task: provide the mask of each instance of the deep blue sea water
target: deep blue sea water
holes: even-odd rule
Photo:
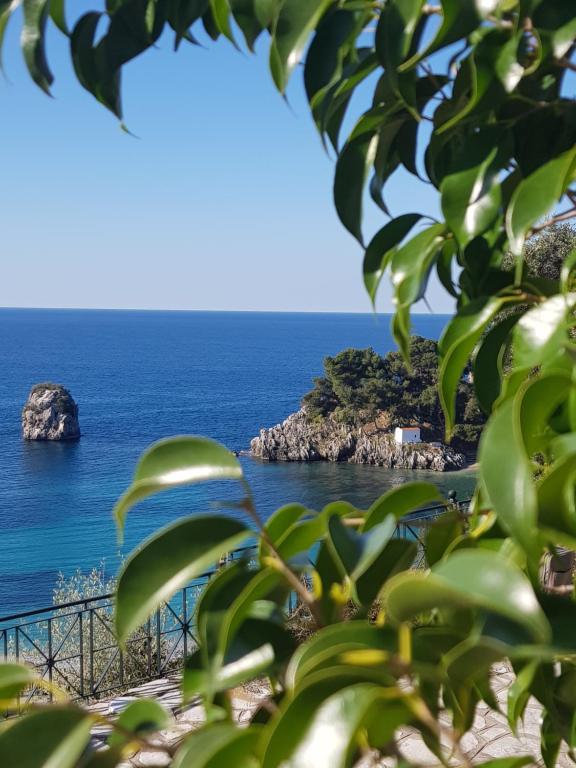
[[[205,434],[236,450],[246,449],[260,427],[276,424],[297,408],[302,394],[310,388],[313,377],[321,373],[323,357],[349,347],[373,347],[382,354],[393,348],[388,316],[332,314],[166,312],[62,310],[0,310],[0,615],[50,604],[57,573],[91,569],[105,557],[107,570],[113,574],[119,562],[135,545],[158,528],[184,514],[209,511],[214,500],[239,496],[231,484],[212,484],[168,492],[140,504],[129,514],[124,545],[119,549],[111,516],[113,503],[129,483],[138,456],[152,441],[174,434]],[[474,485],[471,473],[426,473],[341,464],[265,464],[243,456],[242,462],[262,517],[284,503],[297,500],[316,509],[339,497],[365,507],[389,487],[417,477],[430,479],[464,497]],[[20,438],[20,413],[31,385],[48,379],[68,386],[80,407],[82,439],[74,443],[29,443]],[[437,339],[448,317],[439,315],[415,316],[414,332]]]

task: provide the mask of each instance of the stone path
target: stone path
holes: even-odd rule
[[[508,726],[505,715],[493,711],[484,704],[478,706],[473,728],[463,739],[461,744],[469,759],[475,764],[501,757],[527,755],[533,755],[535,759],[534,766],[542,766],[539,745],[539,733],[541,710],[536,701],[530,699],[523,721],[519,726],[517,736],[513,735]],[[204,712],[198,700],[182,707],[178,675],[144,684],[120,697],[93,705],[91,709],[102,714],[111,715],[136,698],[149,697],[157,700],[173,713],[174,721],[170,729],[159,734],[152,743],[174,747],[191,730],[200,726],[204,719]],[[397,742],[400,750],[407,759],[423,768],[438,767],[438,761],[425,746],[417,733],[413,729],[403,728],[398,731]],[[232,706],[235,717],[240,722],[247,721],[259,704],[267,695],[266,688],[253,684],[249,689],[236,689],[232,698]],[[505,711],[507,692],[513,680],[513,674],[505,665],[494,668],[492,687],[502,710]],[[169,765],[169,758],[158,751],[139,751],[125,764],[125,768],[144,768]],[[388,768],[393,762],[373,760],[367,757],[356,768]],[[564,748],[556,764],[557,768],[574,768],[574,764],[567,755]],[[96,744],[102,744],[106,736],[106,729],[98,729],[93,733]]]

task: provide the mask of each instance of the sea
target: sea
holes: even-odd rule
[[[131,550],[156,530],[184,515],[208,513],[240,514],[228,503],[240,497],[233,482],[212,483],[170,491],[142,502],[128,514],[124,544],[119,546],[111,513],[115,501],[129,484],[140,453],[156,440],[176,434],[200,434],[219,440],[234,451],[245,451],[260,428],[277,424],[298,408],[302,396],[322,372],[323,358],[349,347],[372,347],[382,355],[394,348],[388,315],[355,314],[1,309],[0,314],[0,617],[51,605],[56,577],[103,566],[111,576]],[[474,485],[474,472],[437,473],[329,463],[264,463],[242,455],[241,461],[262,518],[267,518],[278,506],[297,501],[317,510],[332,500],[343,499],[364,508],[389,488],[416,479],[432,480],[445,491],[455,490],[461,500],[470,494]],[[46,380],[66,385],[78,404],[82,436],[78,442],[26,442],[21,439],[20,414],[31,386]],[[415,315],[413,332],[437,340],[449,317],[444,315]]]

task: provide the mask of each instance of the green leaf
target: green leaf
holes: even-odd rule
[[[244,36],[247,45],[250,51],[254,51],[254,44],[262,31],[262,27],[255,12],[255,0],[229,0],[230,7],[234,18]]]
[[[115,614],[115,623],[117,635],[121,643],[125,643],[130,634],[143,624],[147,618],[163,601],[168,599],[178,590],[217,562],[222,555],[236,548],[251,535],[251,531],[241,522],[228,518],[214,515],[205,517],[199,516],[189,518],[165,529],[145,542],[140,549],[131,555],[119,576]]]
[[[329,7],[333,4],[333,0],[285,0],[281,7],[274,28],[270,56],[270,67],[275,84],[282,93],[285,91],[290,75],[300,60],[309,36]]]
[[[536,661],[537,660],[528,662],[517,674],[516,678],[508,690],[507,705],[507,715],[510,728],[515,732],[518,720],[523,717],[524,712],[529,700],[531,693],[530,689],[540,662]]]
[[[242,469],[236,457],[222,445],[208,438],[192,436],[184,436],[165,439],[154,444],[143,454],[139,462],[131,485],[116,504],[114,513],[120,533],[122,532],[127,512],[133,505],[151,495],[174,487],[212,480],[233,479],[239,481],[242,477]]]
[[[50,0],[23,0],[23,6],[24,20],[21,38],[21,45],[28,70],[35,83],[48,94],[50,94],[50,87],[53,81],[53,76],[47,63],[45,47],[45,31],[50,9]]]
[[[122,730],[113,730],[108,740],[108,744],[111,748],[120,747],[132,741],[125,731],[133,732],[136,739],[167,728],[171,719],[167,711],[156,701],[152,699],[142,699],[130,703],[121,713],[116,722]]]
[[[363,245],[362,224],[362,215],[364,188],[369,169],[375,158],[378,141],[377,131],[373,128],[360,131],[346,143],[337,160],[333,189],[334,203],[338,214],[343,226]],[[363,123],[362,117],[360,122],[356,127],[356,131]]]
[[[509,158],[511,150],[510,143],[500,128],[489,126],[471,136],[453,158],[451,170],[444,178],[440,186],[442,209],[447,223],[462,249],[472,240],[487,231],[497,219],[502,201],[502,192],[498,174]]]
[[[192,731],[178,750],[172,763],[172,768],[231,768],[258,768],[259,762],[256,758],[257,743],[260,737],[260,728],[254,725],[244,728],[227,723],[214,723],[197,730]]]
[[[397,309],[393,330],[394,337],[404,355],[405,359],[409,359],[409,322],[408,315],[411,305],[423,297],[426,289],[428,277],[445,239],[445,228],[443,224],[435,224],[417,235],[393,254],[391,261],[391,277],[395,292],[394,299]]]
[[[24,665],[15,663],[0,663],[0,708],[7,708],[11,703],[23,690],[34,682],[35,677],[33,671]]]
[[[449,323],[443,332],[438,344],[440,359],[439,384],[440,401],[446,418],[446,432],[449,437],[455,423],[455,398],[459,382],[476,344],[492,319],[507,305],[518,303],[516,297],[492,297],[477,299],[463,306]]]
[[[348,49],[348,43],[356,28],[356,19],[354,14],[347,11],[341,10],[332,13],[328,13],[319,25],[306,56],[304,75],[304,82],[307,96],[312,108],[318,98],[322,98],[328,87],[334,84],[342,75],[344,59]]]
[[[212,12],[212,17],[219,32],[237,47],[230,23],[231,10],[229,0],[210,0],[210,8]]]
[[[293,699],[276,722],[265,748],[262,768],[278,768],[283,765],[292,768],[317,768],[320,764],[334,768],[347,768],[356,749],[355,739],[358,732],[370,719],[370,715],[387,695],[381,687],[368,683],[360,683],[340,689],[330,695],[319,685],[316,690],[308,689]],[[390,739],[399,723],[394,716],[388,722],[382,717],[381,727]],[[403,707],[399,720],[404,723],[409,717],[408,711]]]
[[[504,319],[487,332],[474,356],[473,369],[474,389],[479,402],[485,413],[490,414],[493,406],[501,392],[502,380],[504,375],[503,364],[510,332],[519,318],[520,314],[515,314]]]
[[[399,574],[389,581],[383,593],[385,613],[393,622],[404,622],[425,611],[446,607],[455,608],[479,608],[507,618],[525,628],[537,642],[548,642],[550,638],[550,626],[537,600],[529,580],[519,568],[497,553],[479,550],[459,550],[435,565],[430,573],[411,572]]]
[[[494,11],[497,5],[497,0],[490,0],[486,2],[479,0],[441,0],[442,12],[442,23],[431,43],[422,51],[416,53],[401,66],[399,70],[404,71],[411,68],[424,58],[441,49],[465,37],[475,30],[480,24],[482,19]]]
[[[22,716],[0,731],[0,765],[7,768],[75,768],[89,741],[93,718],[85,712],[76,708],[53,705],[49,708]]]
[[[409,513],[417,510],[425,505],[436,502],[441,505],[444,500],[437,486],[424,482],[410,482],[391,489],[373,503],[367,512],[363,528],[365,532],[379,524],[391,514],[397,521]]]
[[[544,364],[557,355],[560,348],[569,342],[568,329],[575,322],[570,316],[576,304],[576,294],[560,294],[552,297],[524,313],[516,325],[513,334],[513,356],[514,364],[519,367],[532,367]]]
[[[527,233],[536,222],[548,213],[552,206],[558,201],[573,178],[576,155],[576,147],[574,147],[539,168],[519,183],[511,197],[506,216],[506,226],[511,252],[517,257],[521,256]]]
[[[289,531],[293,530],[296,523],[303,517],[311,515],[312,511],[300,504],[288,504],[278,509],[269,517],[264,526],[268,537],[277,548],[280,541],[285,538]],[[258,547],[259,561],[262,562],[262,558],[270,553],[263,538],[260,537]]]
[[[515,397],[502,403],[489,420],[483,432],[479,447],[480,479],[488,500],[505,529],[510,532],[526,551],[529,557],[538,557],[537,543],[533,534],[536,527],[537,515],[537,505],[536,492],[532,477],[532,470],[524,445],[520,414],[522,399],[522,389]]]
[[[425,541],[425,545],[426,561],[430,567],[442,559],[450,545],[464,533],[464,528],[461,513],[456,509],[450,509],[433,521],[428,530]]]
[[[256,646],[251,650],[244,649],[242,654],[219,667],[205,668],[200,652],[196,651],[187,661],[182,676],[182,695],[184,700],[188,701],[200,695],[209,698],[220,692],[229,690],[248,681],[256,679],[269,672],[277,660],[275,649],[272,642],[262,640],[261,644]],[[262,628],[262,622],[259,627],[260,632]]]
[[[395,652],[397,644],[396,634],[389,629],[377,627],[360,620],[350,620],[322,628],[309,639],[299,646],[290,660],[285,675],[285,683],[288,689],[295,691],[313,671],[317,669],[329,659],[334,661],[337,656],[352,650],[369,650]]]
[[[366,249],[363,264],[363,274],[365,286],[374,308],[375,308],[376,295],[380,282],[393,255],[394,250],[410,231],[422,218],[422,214],[404,214],[392,220],[375,234]]]
[[[55,25],[59,28],[62,33],[69,36],[69,31],[65,16],[65,0],[50,0],[50,16]]]

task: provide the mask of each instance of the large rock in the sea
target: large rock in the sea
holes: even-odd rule
[[[68,390],[61,385],[50,383],[43,383],[33,386],[22,412],[22,428],[23,438],[27,440],[71,440],[80,438],[80,429],[78,417],[78,407]]]
[[[343,423],[332,417],[315,420],[308,418],[306,410],[302,409],[288,417],[285,421],[269,429],[261,429],[259,435],[251,441],[251,452],[254,457],[269,461],[295,461],[300,462],[326,460],[334,462],[341,461],[360,464],[368,464],[393,468],[421,469],[437,471],[449,471],[461,469],[466,465],[465,456],[448,446],[436,443],[397,444],[388,427],[379,428],[377,421],[369,427]]]

